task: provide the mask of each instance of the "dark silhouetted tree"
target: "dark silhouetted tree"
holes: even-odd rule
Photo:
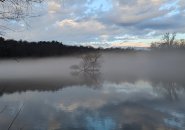
[[[176,33],[169,34],[171,33],[167,33],[165,34],[164,34],[161,41],[159,42],[157,42],[151,43],[151,48],[154,49],[185,49],[185,40],[176,40]]]
[[[81,56],[81,61],[79,67],[82,71],[87,72],[85,71],[90,71],[94,72],[95,71],[99,71],[99,70],[101,66],[100,61],[101,53],[99,52],[95,52],[91,53],[85,54]]]

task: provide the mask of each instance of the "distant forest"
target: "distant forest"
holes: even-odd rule
[[[101,48],[95,48],[91,46],[71,46],[65,45],[61,42],[55,41],[47,41],[31,42],[20,40],[18,41],[10,39],[5,39],[2,37],[0,37],[0,58],[13,58],[36,57],[43,57],[56,56],[73,55],[86,53],[98,51],[105,52],[132,52],[136,51],[135,49],[130,47],[126,48],[105,48],[107,49]],[[168,51],[177,50],[181,50],[185,51],[185,41],[184,39],[178,40],[176,40],[176,33],[170,34],[171,33],[168,33],[164,34],[161,40],[162,41],[154,42],[152,43],[150,49],[156,51],[161,51],[165,52],[166,50]]]
[[[96,51],[106,51],[111,52],[109,51],[123,52],[134,51],[134,49],[132,48],[127,48],[123,49],[119,48],[111,48],[107,49],[99,48],[95,48],[88,46],[87,47],[81,46],[72,46],[64,45],[60,42],[54,41],[43,41],[35,42],[21,41],[23,40],[18,41],[10,39],[5,40],[4,38],[0,37],[0,58],[11,58],[13,57],[17,58],[22,57],[40,57],[57,56],[70,55],[79,54]]]

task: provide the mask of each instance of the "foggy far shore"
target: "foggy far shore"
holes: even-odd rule
[[[5,39],[2,37],[0,37],[0,58],[3,59],[10,59],[12,58],[16,60],[19,58],[28,58],[51,57],[70,56],[79,55],[87,53],[95,53],[99,52],[104,53],[115,53],[142,52],[147,52],[158,53],[162,54],[163,53],[169,53],[184,52],[185,50],[185,40],[183,39],[176,39],[176,33],[170,34],[171,33],[168,33],[164,34],[161,41],[152,42],[150,46],[150,47],[123,47],[105,47],[107,48],[99,47],[96,48],[92,46],[85,46],[79,45],[81,46],[75,46],[65,45],[61,42],[55,41],[48,41],[30,42],[21,40],[17,41],[12,39]]]
[[[79,46],[68,46],[56,41],[48,42],[44,41],[34,42],[7,40],[1,37],[0,40],[0,85],[3,93],[20,92],[30,90],[56,90],[70,86],[76,85],[95,86],[100,86],[107,81],[115,83],[121,83],[123,82],[134,83],[140,80],[150,82],[153,84],[177,84],[181,86],[185,85],[184,79],[185,75],[185,44],[184,40],[175,40],[175,35],[171,38],[168,32],[164,41],[152,43],[150,48],[98,48]]]

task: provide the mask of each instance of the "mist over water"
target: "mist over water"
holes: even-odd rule
[[[184,52],[178,53],[163,53],[165,54],[153,53],[154,54],[140,52],[136,53],[131,53],[126,54],[120,53],[112,53],[114,54],[105,53],[101,58],[101,73],[105,75],[105,81],[107,77],[118,78],[125,75],[126,76],[132,75],[139,78],[146,77],[154,76],[158,77],[158,75],[168,78],[175,77],[179,78],[184,76],[185,72],[184,65],[185,67],[185,57],[184,59],[185,54]],[[66,77],[71,76],[71,71],[70,66],[80,63],[80,57],[62,57],[60,58],[55,58],[33,59],[18,59],[18,61],[14,60],[15,59],[9,60],[5,60],[0,62],[0,74],[1,72],[0,79],[3,80],[12,80],[17,79],[15,80],[30,79],[39,80],[41,79],[50,78],[51,80],[56,79],[60,79]]]
[[[167,130],[171,129],[176,130],[185,130],[185,56],[185,52],[173,52],[167,53],[163,52],[133,52],[129,53],[103,53],[100,59],[101,65],[100,72],[92,73],[78,72],[70,67],[81,62],[80,56],[62,57],[54,58],[34,59],[2,60],[0,63],[0,111],[3,110],[0,114],[0,129],[6,130],[22,104],[24,104],[23,109],[13,125],[11,129],[18,129],[22,128],[28,130],[72,130],[76,129],[83,130],[156,130],[160,129]],[[7,105],[6,109],[2,109]]]
[[[183,82],[185,75],[185,52],[161,53],[157,53],[138,52],[134,53],[104,53],[100,60],[101,64],[100,73],[94,77],[102,82],[104,81],[121,82],[125,81],[129,82],[133,82],[139,80],[155,80],[176,81]],[[32,82],[60,82],[67,85],[76,85],[76,83],[85,83],[87,82],[83,79],[85,74],[81,74],[77,76],[74,75],[74,71],[70,67],[79,63],[81,59],[78,57],[63,57],[59,58],[55,58],[33,59],[18,59],[18,61],[14,60],[15,59],[9,60],[5,60],[0,62],[0,82],[10,81],[13,82],[25,82],[23,81]]]

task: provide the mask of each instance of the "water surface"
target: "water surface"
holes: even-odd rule
[[[121,55],[117,55],[104,55],[102,59],[102,67],[100,72],[96,73],[78,73],[70,69],[70,66],[79,62],[79,58],[70,57],[64,58],[57,58],[34,60],[21,60],[18,63],[12,60],[1,62],[0,67],[0,130],[7,130],[15,116],[21,108],[21,111],[13,123],[10,129],[35,130],[185,130],[185,83],[184,79],[185,73],[183,66],[185,63],[185,59],[182,57],[166,59],[165,63],[153,61],[157,59],[141,54],[129,54],[129,56]]]

